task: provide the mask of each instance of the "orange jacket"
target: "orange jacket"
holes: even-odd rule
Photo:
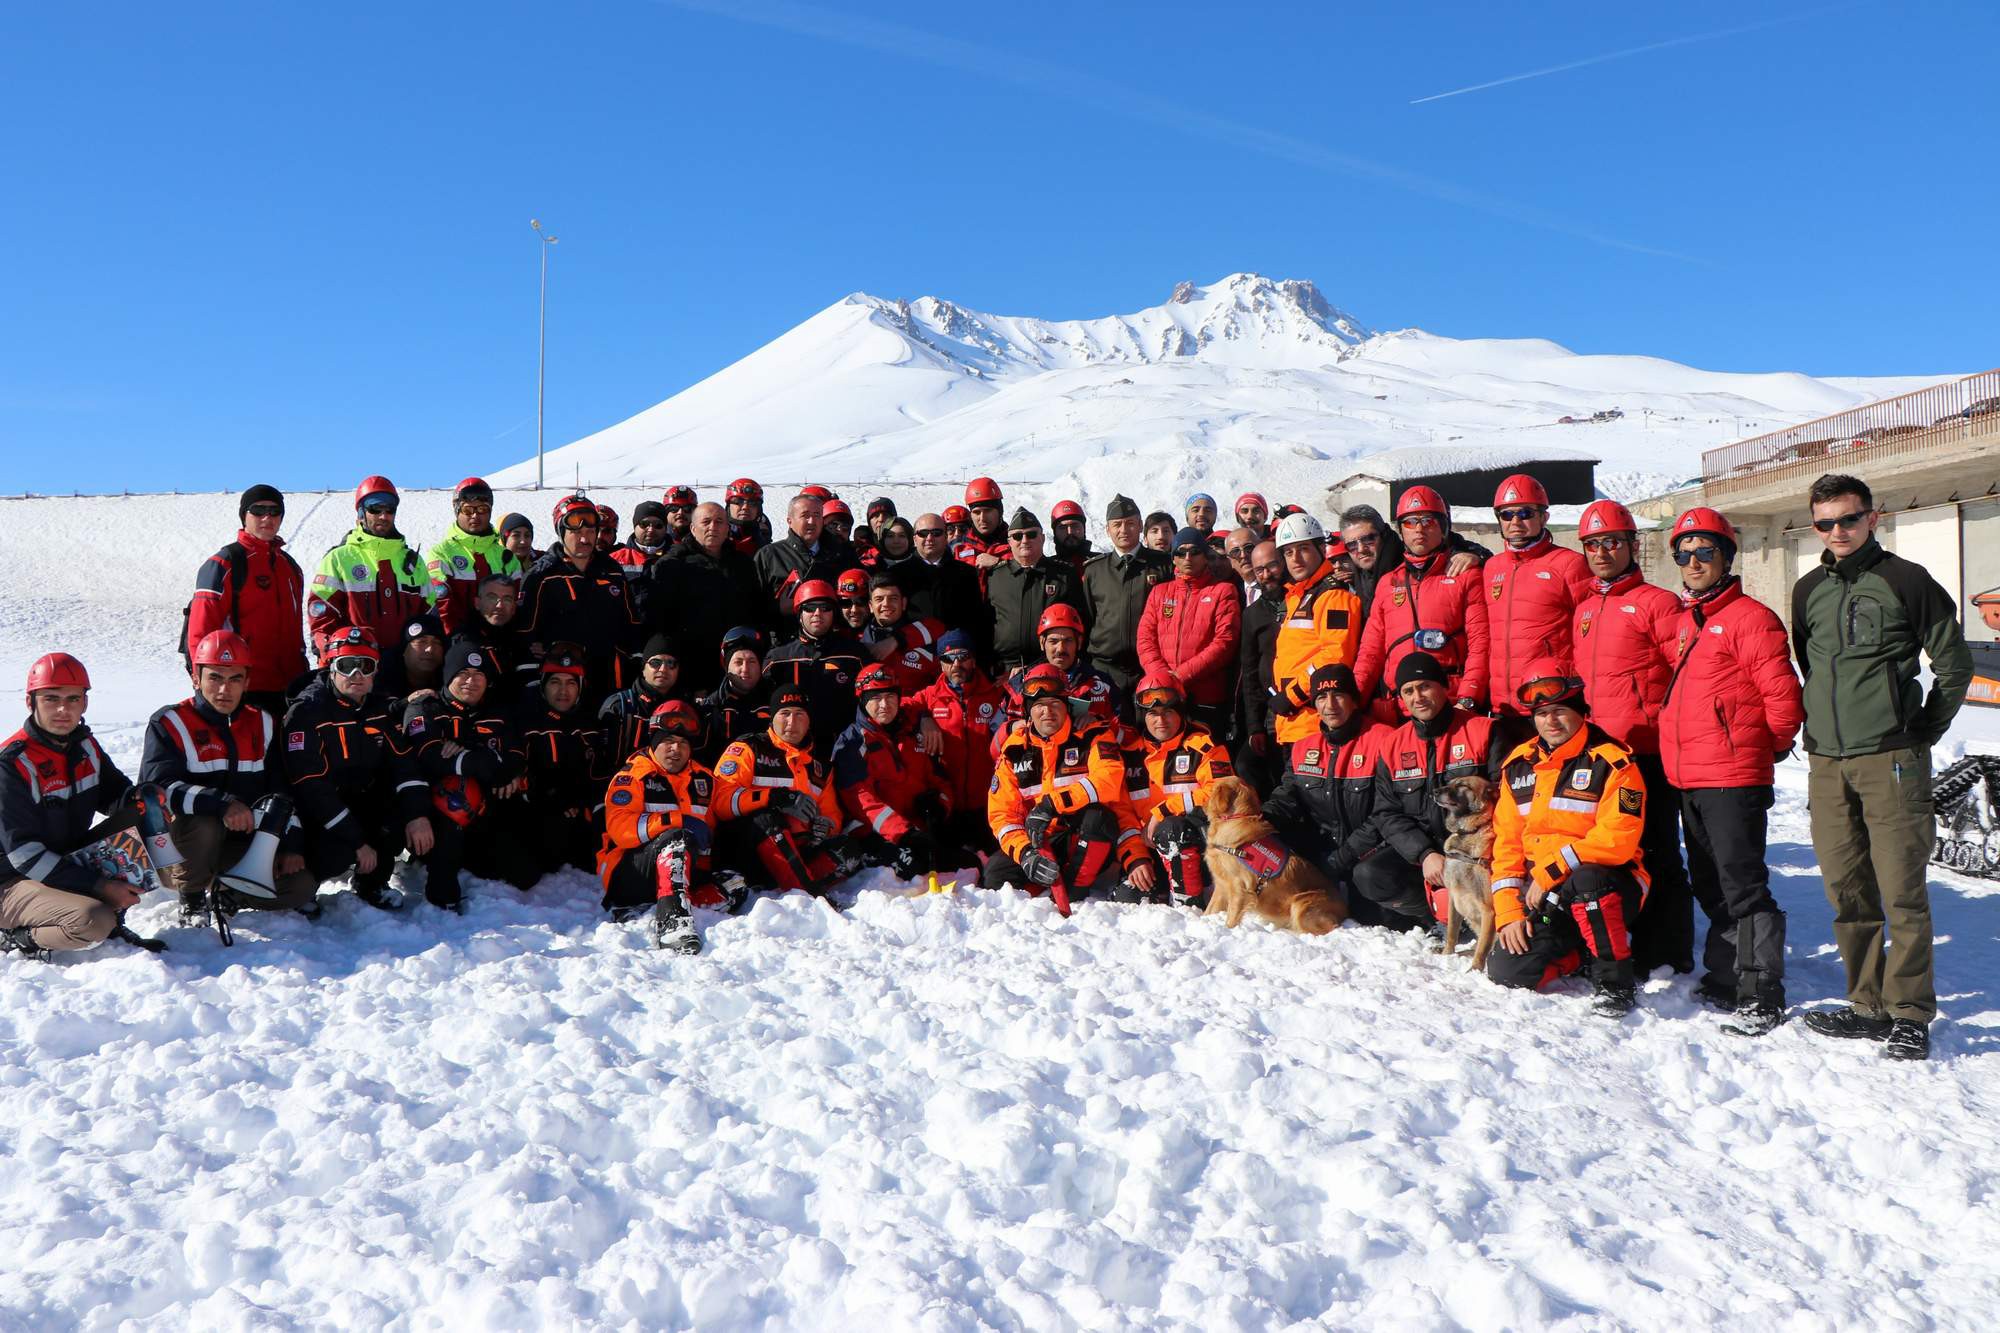
[[[1163,743],[1144,736],[1140,743],[1147,786],[1127,793],[1142,824],[1150,819],[1156,810],[1167,817],[1193,813],[1215,779],[1236,776],[1226,747],[1216,741],[1205,727],[1190,722],[1179,735]]]
[[[1361,641],[1363,618],[1361,601],[1355,593],[1333,581],[1331,563],[1323,560],[1317,569],[1301,581],[1288,583],[1285,594],[1285,613],[1277,631],[1271,671],[1276,737],[1283,746],[1319,731],[1319,719],[1307,687],[1312,671],[1323,665],[1355,665]]]
[[[1587,725],[1552,753],[1538,737],[1515,748],[1501,766],[1501,792],[1495,800],[1492,894],[1497,928],[1526,918],[1523,893],[1531,883],[1545,889],[1556,888],[1583,864],[1631,868],[1643,886],[1650,883],[1639,852],[1647,789],[1630,752],[1595,726]]]
[[[827,764],[815,758],[810,747],[792,748],[769,730],[733,741],[722,752],[715,768],[716,794],[714,805],[718,818],[727,820],[750,815],[766,808],[777,790],[804,790],[837,829],[844,821]]]
[[[666,830],[699,823],[713,830],[716,777],[708,768],[692,762],[680,772],[671,774],[661,768],[648,751],[642,750],[633,755],[607,787],[604,814],[605,830],[597,858],[598,875],[608,888],[614,870],[626,854]]]
[[[1125,761],[1114,728],[1093,726],[1077,731],[1067,718],[1052,737],[1042,738],[1025,721],[1013,724],[1000,750],[989,789],[988,822],[1002,850],[1018,862],[1030,847],[1025,823],[1031,808],[1046,797],[1059,814],[1073,814],[1092,804],[1104,805],[1116,817],[1120,831],[1118,850],[1121,864],[1130,867],[1148,856],[1139,819],[1127,793]]]

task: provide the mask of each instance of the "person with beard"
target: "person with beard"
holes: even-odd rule
[[[1143,671],[1137,648],[1139,628],[1148,597],[1154,587],[1172,577],[1172,560],[1142,545],[1139,506],[1128,496],[1116,495],[1106,509],[1106,527],[1111,549],[1086,562],[1081,579],[1090,628],[1086,646],[1090,665],[1113,682],[1121,717],[1130,720],[1130,693]]]
[[[583,495],[573,494],[558,502],[552,514],[561,540],[529,569],[523,583],[519,618],[531,659],[538,664],[555,643],[568,643],[582,649],[587,667],[585,706],[592,714],[604,694],[625,687],[629,674],[624,657],[639,630],[624,570],[598,547],[602,521],[599,508]]]
[[[1270,507],[1262,493],[1247,492],[1237,498],[1233,511],[1235,521],[1239,529],[1249,529],[1254,535],[1254,541],[1263,541],[1271,535]]]
[[[662,507],[666,525],[666,545],[670,548],[688,535],[691,531],[693,515],[698,503],[697,494],[693,488],[685,485],[678,485],[667,488],[663,495]]]
[[[909,699],[912,710],[927,711],[943,737],[937,760],[942,776],[944,817],[931,821],[942,866],[959,868],[979,865],[981,856],[998,850],[985,817],[985,799],[992,776],[994,736],[1005,727],[1005,692],[979,668],[974,639],[963,630],[951,630],[938,643],[941,676]]]
[[[640,655],[638,677],[631,685],[606,697],[598,711],[598,720],[606,734],[610,754],[614,762],[621,763],[646,744],[650,720],[662,702],[685,696],[682,687],[682,657],[677,643],[666,633],[655,631],[643,644]]]
[[[695,701],[704,725],[695,751],[703,763],[713,764],[727,743],[767,727],[770,721],[770,687],[764,676],[763,657],[768,642],[760,629],[740,624],[723,634],[719,656],[723,674],[718,686]]]
[[[693,511],[688,534],[679,539],[651,569],[649,603],[652,629],[665,633],[686,649],[681,676],[691,691],[707,690],[720,681],[719,663],[711,651],[730,627],[762,621],[762,601],[752,561],[730,544],[729,521],[723,507],[711,502],[698,505]]]
[[[764,618],[776,638],[787,638],[798,630],[798,620],[791,610],[796,604],[795,589],[810,581],[833,587],[842,572],[855,566],[852,545],[823,530],[824,502],[817,497],[803,493],[794,496],[787,508],[787,534],[759,550],[753,560],[760,592],[764,600]]]
[[[950,523],[937,513],[922,513],[913,525],[914,559],[892,568],[905,590],[912,616],[934,619],[970,635],[983,661],[990,652],[992,627],[991,612],[983,597],[980,577],[975,569],[950,555]]]
[[[1269,793],[1282,775],[1285,752],[1276,739],[1272,671],[1278,633],[1285,616],[1285,567],[1275,542],[1265,541],[1252,548],[1249,564],[1259,596],[1244,609],[1240,623],[1238,703],[1239,741],[1233,752],[1239,775],[1263,796]]]
[[[834,583],[841,627],[856,638],[861,638],[871,621],[868,597],[869,574],[864,570],[857,568],[842,572]]]
[[[1051,525],[1055,557],[1069,562],[1081,574],[1085,564],[1095,554],[1087,535],[1085,514],[1078,501],[1065,499],[1056,503],[1051,510]]]
[[[1373,506],[1362,504],[1346,508],[1340,516],[1339,533],[1355,571],[1347,583],[1361,599],[1365,614],[1373,604],[1376,584],[1383,575],[1399,566],[1404,558],[1404,546],[1397,534]],[[1451,553],[1445,572],[1455,578],[1463,577],[1487,558],[1491,552],[1451,530],[1444,539]]]
[[[427,610],[411,617],[401,628],[400,634],[390,641],[390,652],[381,664],[376,684],[377,690],[390,698],[403,700],[420,691],[439,689],[443,683],[443,668],[449,640],[435,612]]]
[[[979,477],[967,484],[964,499],[970,526],[966,535],[954,541],[951,549],[955,558],[972,566],[980,575],[983,589],[992,571],[1012,556],[1008,528],[1005,520],[1001,488],[992,478]]]
[[[580,704],[585,668],[582,652],[561,644],[541,660],[539,692],[519,702],[511,723],[524,755],[526,784],[518,796],[498,802],[499,816],[525,833],[524,846],[544,875],[565,867],[595,869],[606,774],[613,766],[606,752],[606,736]]]
[[[1184,504],[1184,527],[1193,529],[1199,533],[1204,541],[1219,544],[1221,538],[1215,529],[1220,509],[1212,496],[1204,492],[1196,492],[1188,497]]]
[[[972,535],[972,525],[969,508],[961,504],[947,506],[941,516],[944,520],[947,531],[948,546],[955,549],[957,544],[966,540]]]
[[[740,478],[730,483],[725,494],[729,531],[729,542],[733,549],[748,559],[772,539],[771,525],[763,510],[764,493],[760,484],[750,478]]]

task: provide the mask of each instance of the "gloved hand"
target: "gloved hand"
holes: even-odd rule
[[[896,845],[891,867],[900,879],[911,880],[929,872],[933,868],[935,861],[934,847],[928,835],[918,830],[912,830]]]
[[[815,841],[826,839],[834,832],[834,824],[824,813],[815,799],[808,793],[795,789],[784,792],[781,797],[774,798],[773,806],[788,817],[807,824]]]
[[[1021,867],[1032,883],[1046,888],[1054,885],[1061,877],[1060,867],[1056,860],[1044,851],[1033,849],[1025,853],[1020,862]]]
[[[1025,819],[1025,829],[1031,847],[1039,848],[1046,843],[1050,830],[1057,818],[1057,813],[1052,803],[1045,796],[1030,810]]]

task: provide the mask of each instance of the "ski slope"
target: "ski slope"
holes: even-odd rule
[[[1601,459],[1600,484],[1623,499],[1656,492],[1698,473],[1701,450],[1935,382],[1936,378],[1816,379],[1800,374],[1720,374],[1645,356],[1579,355],[1545,339],[1450,339],[1411,329],[1379,334],[1329,303],[1312,283],[1238,272],[1205,287],[1183,282],[1162,305],[1128,315],[1070,322],[990,315],[929,296],[908,303],[854,293],[705,380],[626,420],[548,453],[549,484],[721,486],[738,474],[791,485],[807,481],[958,480],[980,472],[1010,483],[1045,484],[1099,512],[1124,478],[1144,476],[1178,492],[1280,491],[1309,506],[1366,455],[1409,446],[1579,450]],[[490,474],[496,484],[532,484],[531,458]],[[1613,409],[1623,418],[1565,426],[1560,420]]]
[[[1614,1026],[1586,1015],[1581,994],[1506,994],[1409,938],[1355,928],[1313,941],[1151,909],[1085,905],[1070,922],[1011,892],[905,899],[878,872],[844,916],[808,900],[766,898],[738,919],[703,918],[708,954],[670,960],[597,913],[595,881],[571,871],[526,894],[473,879],[467,915],[371,913],[335,884],[319,924],[245,914],[230,952],[151,897],[133,919],[174,946],[159,959],[114,946],[52,964],[0,964],[0,1326],[845,1329],[1701,1328],[1988,1328],[2000,1294],[1992,1123],[2000,1105],[2000,891],[1941,872],[1933,877],[1942,1012],[1929,1065],[1896,1066],[1789,1026],[1758,1044],[1724,1036],[1681,978],[1653,980],[1635,1017]],[[0,680],[50,646],[78,652],[95,676],[91,720],[117,762],[135,767],[143,717],[186,689],[169,645],[197,563],[233,531],[234,495],[0,501]],[[1782,768],[1770,851],[1790,925],[1791,998],[1819,1002],[1841,991],[1795,760]],[[347,496],[292,496],[288,526],[308,567],[349,521]],[[411,493],[402,520],[426,541],[443,529],[444,497]],[[890,488],[904,503],[938,503],[934,490]],[[1120,479],[1150,504],[1151,482]]]

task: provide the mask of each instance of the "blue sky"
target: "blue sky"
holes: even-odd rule
[[[552,257],[548,433],[551,448],[666,398],[850,292],[943,296],[996,313],[1085,318],[1158,304],[1177,282],[1245,270],[1310,279],[1365,323],[1467,336],[1544,336],[1581,351],[1645,352],[1717,369],[1893,374],[1983,369],[1997,362],[1990,274],[2000,179],[1992,164],[2000,10],[1986,4],[1294,5],[1245,14],[1211,4],[961,6],[749,3],[427,3],[35,6],[11,9],[0,35],[8,243],[0,290],[0,492],[345,485],[368,470],[435,485],[533,453],[537,215],[563,239]],[[1414,99],[1666,41],[1678,44],[1437,100]]]

